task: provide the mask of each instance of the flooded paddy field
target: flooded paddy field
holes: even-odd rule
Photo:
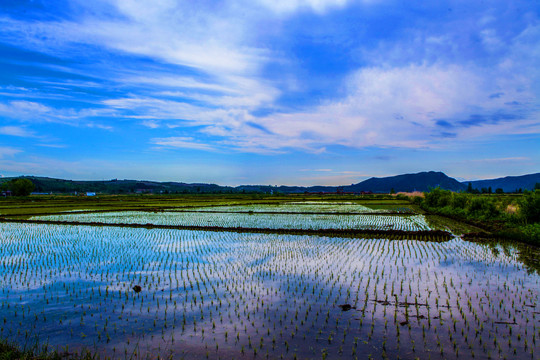
[[[467,242],[457,237],[445,242],[227,232],[38,224],[1,223],[0,228],[0,336],[21,345],[40,343],[68,353],[88,350],[101,358],[121,358],[250,359],[254,358],[315,359],[387,358],[420,359],[537,359],[540,333],[540,276],[536,271],[538,258],[522,262],[523,248]],[[113,213],[91,214],[109,219],[132,217],[137,222],[168,218],[179,221],[185,213],[131,213],[127,215]],[[225,214],[240,222],[267,215],[237,213]],[[201,221],[234,221],[216,214],[199,214]],[[302,224],[289,214],[278,214],[281,224]],[[375,214],[367,225],[378,226],[377,216],[394,220],[394,215]],[[420,219],[396,224],[425,223]],[[89,214],[60,215],[84,216]]]
[[[289,213],[269,212],[261,212],[260,207],[256,207],[254,212],[225,212],[220,210],[212,212],[208,210],[193,211],[135,212],[131,211],[96,213],[63,214],[57,215],[35,216],[30,219],[37,220],[88,223],[123,224],[144,224],[172,226],[199,226],[233,228],[237,227],[267,229],[308,229],[312,230],[329,229],[356,229],[379,230],[421,231],[430,229],[423,215],[413,214],[404,215],[382,214],[360,214],[352,213],[344,214],[287,212]]]

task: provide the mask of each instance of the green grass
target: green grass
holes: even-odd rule
[[[435,214],[427,214],[425,216],[427,221],[429,225],[432,229],[442,230],[446,230],[452,232],[453,234],[460,235],[471,233],[477,233],[485,231],[485,230],[476,226],[465,223],[465,222]]]
[[[28,349],[24,349],[16,345],[10,343],[5,340],[0,340],[0,360],[64,360],[68,359],[75,360],[87,360],[94,359],[94,357],[91,353],[87,352],[80,354],[67,352],[49,351],[46,346],[41,348],[36,345]]]
[[[477,194],[457,193],[437,188],[423,194],[424,198],[419,197],[411,198],[412,202],[429,214],[436,214],[450,220],[468,224],[470,228],[465,227],[457,230],[470,238],[474,237],[476,232],[478,237],[489,238],[499,237],[522,242],[540,247],[540,191],[526,192],[520,195],[494,194]],[[439,221],[435,217],[433,221]],[[473,229],[478,227],[479,231]]]

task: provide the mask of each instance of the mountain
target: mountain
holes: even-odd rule
[[[389,193],[393,188],[396,192],[403,191],[407,192],[416,191],[427,191],[431,188],[440,187],[444,189],[455,191],[465,190],[467,186],[441,172],[429,171],[431,172],[423,172],[412,174],[408,174],[379,178],[373,177],[357,184],[344,187],[344,191],[354,191],[352,192],[368,191],[380,193]]]
[[[469,181],[461,183],[467,186],[471,182],[472,187],[479,190],[483,188],[487,188],[491,187],[493,192],[498,188],[502,188],[504,192],[513,192],[521,188],[523,190],[533,190],[536,183],[540,183],[540,173],[534,173],[536,174],[531,174],[519,176],[509,176],[501,178],[483,180]]]

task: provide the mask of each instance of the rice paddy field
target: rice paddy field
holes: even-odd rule
[[[202,226],[230,228],[239,227],[269,229],[359,229],[382,230],[400,230],[409,231],[430,230],[423,215],[409,215],[405,216],[393,215],[365,215],[349,214],[345,215],[323,214],[302,214],[292,213],[284,214],[276,213],[272,214],[266,213],[217,213],[197,211],[187,212],[118,212],[54,215],[33,217],[32,219],[71,222],[92,222],[118,224],[145,224],[173,226]]]
[[[358,228],[413,231],[434,229],[424,215],[401,209],[369,206],[358,203],[300,202],[283,204],[247,204],[139,211],[77,212],[29,217],[49,223],[0,222],[0,337],[21,346],[44,345],[67,354],[89,351],[102,359],[153,359],[157,358],[212,359],[398,359],[538,359],[540,355],[540,283],[538,250],[522,245],[468,242],[455,235],[447,241],[432,242],[414,238],[402,239],[281,234],[249,232],[190,230],[169,228],[140,228],[116,226],[95,226],[83,223],[199,225],[219,227],[341,229]]]

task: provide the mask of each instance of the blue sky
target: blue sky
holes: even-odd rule
[[[502,1],[280,0],[188,1],[167,0],[67,1],[0,1],[0,175],[35,175],[76,179],[102,179],[119,178],[215,183],[231,185],[248,184],[352,184],[369,177],[432,170],[442,171],[458,179],[467,180],[540,172],[540,3],[528,0]]]

